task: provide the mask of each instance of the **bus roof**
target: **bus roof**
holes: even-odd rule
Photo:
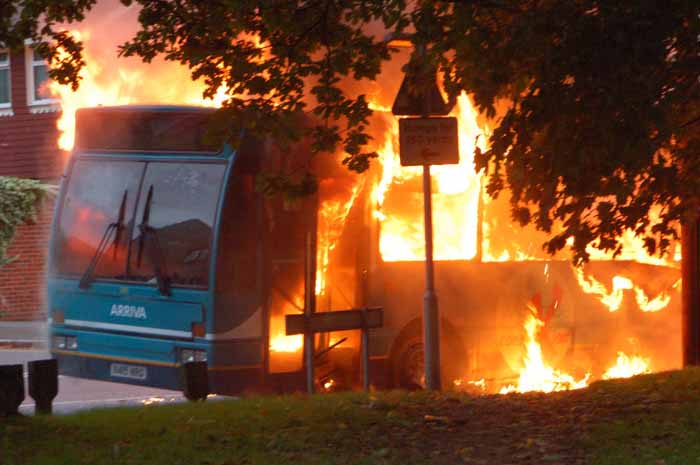
[[[213,113],[217,108],[192,105],[177,105],[155,104],[140,104],[138,105],[126,105],[104,106],[90,107],[78,109],[77,112],[110,111],[157,112],[175,112],[179,111],[190,112],[197,112],[197,111]]]
[[[209,107],[174,105],[128,105],[124,106],[96,107],[79,109],[76,113],[76,136],[75,151],[80,152],[103,152],[212,154],[220,153],[223,148],[223,142],[215,142],[208,134],[211,117],[216,110]]]

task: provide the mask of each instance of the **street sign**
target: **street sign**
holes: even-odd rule
[[[434,73],[430,76],[429,81],[422,84],[414,74],[407,73],[403,79],[398,93],[392,107],[392,114],[399,116],[403,116],[448,115],[453,107],[454,103],[445,102],[439,90]]]
[[[310,315],[299,314],[285,315],[285,319],[286,335],[302,334],[308,332],[316,333],[321,332],[342,331],[346,330],[368,328],[378,328],[383,326],[383,309],[379,307],[373,307],[365,309],[356,309],[314,313]]]
[[[459,164],[458,129],[457,117],[429,117],[427,118],[407,118],[399,119],[399,132],[400,158],[402,166],[414,166],[439,164]]]
[[[361,329],[361,351],[363,382],[364,389],[369,392],[369,329],[383,327],[383,307],[373,307],[369,308],[322,312],[317,312],[295,315],[285,315],[286,335],[305,334],[305,345],[310,340],[308,353],[313,355],[306,361],[307,379],[307,388],[309,393],[313,394],[314,375],[314,357],[313,343],[315,334],[321,332],[341,331],[355,329]],[[326,350],[330,350],[332,346]]]

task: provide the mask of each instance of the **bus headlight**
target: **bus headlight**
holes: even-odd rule
[[[52,347],[56,349],[65,349],[66,347],[66,337],[61,335],[54,335],[52,338]]]
[[[180,359],[181,363],[185,363],[197,361],[207,361],[207,354],[205,350],[195,349],[181,349],[180,354]]]
[[[52,347],[56,349],[65,350],[77,350],[78,346],[77,337],[73,336],[53,335],[52,338]]]
[[[185,363],[194,361],[194,351],[190,349],[182,349],[180,354],[181,356],[180,358],[182,363]]]

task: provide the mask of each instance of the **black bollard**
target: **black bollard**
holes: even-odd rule
[[[203,361],[196,361],[194,362],[187,362],[182,367],[182,378],[183,394],[189,401],[206,400],[209,390],[207,363]]]
[[[13,415],[18,414],[18,409],[25,397],[25,392],[23,374],[23,365],[0,365],[0,416]]]
[[[58,392],[58,364],[56,359],[47,359],[28,362],[28,392],[30,396],[35,402],[35,414],[52,414],[52,402]]]

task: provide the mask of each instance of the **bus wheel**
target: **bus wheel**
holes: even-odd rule
[[[406,326],[397,340],[390,356],[393,387],[412,390],[425,388],[424,349],[420,320],[417,320]],[[456,379],[460,379],[462,374],[468,371],[466,353],[462,340],[449,322],[443,320],[441,330],[441,341],[440,345],[441,359],[441,383],[443,388],[448,389]]]
[[[424,347],[421,337],[413,337],[403,341],[395,354],[394,360],[392,360],[393,372],[393,383],[395,387],[411,390],[423,389],[425,385],[424,358]]]

